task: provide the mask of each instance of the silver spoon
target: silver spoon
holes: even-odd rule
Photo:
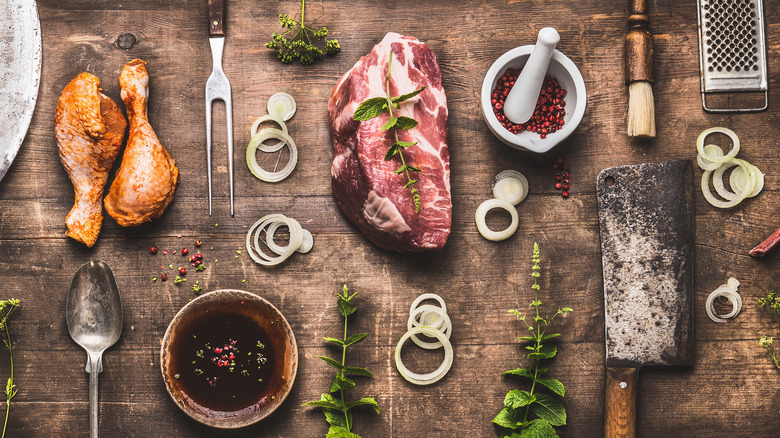
[[[103,371],[102,360],[103,352],[117,341],[122,331],[123,319],[122,306],[117,285],[110,267],[104,261],[92,261],[83,265],[74,276],[68,294],[66,306],[66,317],[68,330],[73,340],[87,351],[88,357],[86,370],[90,375],[89,401],[90,419],[90,438],[98,438],[98,374]]]

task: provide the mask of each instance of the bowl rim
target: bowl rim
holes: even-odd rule
[[[517,149],[541,153],[547,152],[574,132],[583,118],[587,102],[587,95],[584,78],[575,63],[560,51],[554,50],[551,62],[557,62],[570,76],[574,84],[575,92],[577,96],[577,103],[571,114],[571,119],[562,129],[549,136],[545,139],[533,140],[508,132],[497,120],[490,104],[491,99],[492,85],[498,76],[498,73],[519,58],[530,56],[535,45],[525,45],[509,50],[495,60],[484,76],[480,98],[483,117],[493,134],[504,143]]]
[[[160,369],[166,390],[173,401],[185,414],[197,421],[208,426],[221,429],[235,429],[245,427],[256,423],[267,417],[278,409],[290,393],[296,379],[298,366],[298,350],[296,338],[288,321],[278,308],[262,296],[247,291],[236,289],[220,289],[205,293],[188,302],[176,313],[169,324],[161,341],[160,356]],[[226,424],[193,411],[174,395],[170,382],[167,376],[166,358],[171,334],[176,323],[189,311],[204,302],[220,298],[218,296],[242,296],[246,299],[254,301],[266,306],[281,319],[285,332],[292,347],[292,366],[290,378],[285,390],[268,408],[249,417],[244,421],[237,422],[235,418],[228,419],[234,424]]]

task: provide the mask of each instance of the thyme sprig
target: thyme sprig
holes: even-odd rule
[[[281,28],[287,29],[280,33],[271,33],[272,40],[264,44],[267,48],[278,51],[278,60],[286,64],[298,59],[303,66],[313,64],[316,59],[323,54],[334,55],[340,51],[340,46],[337,39],[327,39],[328,30],[325,26],[318,29],[304,24],[305,12],[305,0],[301,0],[301,18],[299,22],[291,18],[289,14],[279,14]],[[318,41],[325,41],[324,51],[314,44]]]
[[[344,319],[343,339],[325,337],[326,341],[341,347],[341,362],[326,356],[317,356],[338,371],[330,388],[330,393],[321,394],[321,400],[305,402],[303,406],[320,406],[330,427],[325,438],[360,438],[360,436],[351,432],[353,424],[352,408],[362,405],[370,405],[379,414],[380,409],[376,401],[370,397],[366,397],[353,401],[345,401],[345,391],[351,390],[356,387],[356,383],[347,376],[359,376],[373,378],[373,373],[367,369],[346,365],[347,348],[367,339],[368,333],[356,333],[349,336],[347,331],[348,317],[356,311],[357,307],[350,303],[358,292],[350,295],[347,286],[343,285],[342,294],[335,294],[338,298],[338,309]],[[331,394],[338,392],[338,398]]]
[[[393,54],[391,50],[389,57],[386,79],[386,96],[370,98],[360,104],[352,118],[357,121],[369,120],[387,112],[389,116],[388,122],[380,128],[384,131],[392,129],[394,141],[383,158],[386,162],[398,156],[401,162],[401,166],[393,172],[397,174],[405,174],[407,181],[403,189],[409,189],[415,206],[415,212],[420,213],[420,196],[414,185],[419,180],[412,177],[410,172],[418,172],[422,170],[407,163],[403,153],[404,149],[417,145],[417,142],[409,142],[401,141],[398,134],[398,130],[410,130],[419,124],[415,119],[404,116],[394,117],[393,109],[400,109],[400,104],[420,94],[427,87],[422,87],[412,92],[396,97],[390,97],[390,76]]]
[[[775,291],[770,291],[765,298],[757,299],[760,306],[773,310],[776,314],[780,315],[780,300],[777,299]],[[772,348],[773,338],[768,336],[761,336],[758,343],[758,345],[764,348],[771,359],[776,368],[780,369],[780,364]]]
[[[502,376],[514,375],[523,377],[531,381],[530,391],[515,389],[507,393],[504,400],[504,407],[492,421],[500,427],[504,438],[535,437],[558,437],[553,426],[562,426],[566,424],[566,412],[561,402],[549,394],[539,391],[540,387],[545,387],[562,398],[565,394],[565,386],[556,379],[542,376],[549,370],[541,365],[541,361],[554,358],[557,353],[557,346],[553,344],[544,344],[547,340],[560,336],[560,333],[546,333],[556,316],[566,313],[573,312],[572,308],[567,307],[559,308],[556,313],[547,319],[541,316],[539,310],[543,303],[538,298],[540,270],[539,264],[540,260],[538,244],[534,243],[532,274],[534,281],[532,286],[535,296],[529,307],[533,309],[533,315],[526,315],[517,310],[508,310],[525,324],[531,335],[517,338],[531,343],[524,348],[531,351],[527,356],[532,362],[526,367],[504,372]],[[536,418],[529,418],[533,414]],[[532,319],[532,323],[527,320]]]
[[[10,362],[10,374],[4,392],[6,396],[6,412],[2,435],[3,438],[5,437],[6,429],[8,424],[11,401],[18,391],[14,382],[14,367],[12,345],[10,334],[8,327],[8,320],[11,314],[18,308],[20,301],[14,298],[0,301],[0,329],[3,335],[3,342],[9,354]]]

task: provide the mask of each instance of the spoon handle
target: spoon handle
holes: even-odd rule
[[[96,361],[92,362],[92,369],[90,373],[89,392],[90,432],[90,438],[98,438],[98,410],[99,406],[98,389],[98,379],[99,373]]]

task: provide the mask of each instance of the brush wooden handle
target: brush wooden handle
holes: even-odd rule
[[[636,436],[636,392],[638,368],[607,367],[606,373],[605,398],[605,419],[604,438],[632,438]]]
[[[626,59],[626,82],[629,83],[639,81],[653,82],[653,39],[649,29],[649,19],[647,15],[646,0],[631,0],[631,14],[628,20],[630,29],[626,37],[625,51]]]

